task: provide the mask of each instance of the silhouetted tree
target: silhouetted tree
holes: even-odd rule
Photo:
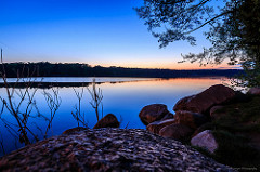
[[[160,44],[160,48],[166,47],[171,42],[181,40],[186,40],[194,45],[196,41],[192,34],[195,31],[202,28],[209,28],[209,30],[205,32],[206,38],[212,43],[212,47],[208,49],[204,49],[204,52],[197,54],[192,53],[183,56],[185,61],[190,61],[191,63],[198,62],[203,65],[210,64],[221,64],[225,58],[229,57],[231,65],[242,63],[247,73],[244,78],[247,77],[247,86],[259,86],[259,80],[260,44],[260,32],[259,28],[260,24],[260,1],[256,0],[197,0],[144,0],[144,5],[135,9],[140,18],[144,19],[148,28],[158,40]]]

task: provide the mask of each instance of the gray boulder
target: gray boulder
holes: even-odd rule
[[[212,155],[216,149],[218,149],[219,146],[211,131],[209,130],[207,130],[202,132],[197,134],[197,135],[192,138],[191,143],[193,146],[197,146],[199,147],[206,148]]]

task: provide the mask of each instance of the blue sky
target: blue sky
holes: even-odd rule
[[[202,51],[204,46],[210,45],[206,41],[201,31],[196,32],[197,40],[197,46],[193,47],[188,42],[175,42],[171,44],[165,49],[159,49],[159,45],[157,41],[151,34],[144,25],[142,20],[137,16],[133,8],[142,4],[142,0],[50,0],[0,0],[0,46],[4,51],[4,62],[36,62],[47,61],[55,63],[60,62],[75,63],[73,62],[86,63],[93,65],[135,67],[178,68],[199,68],[199,64],[190,65],[189,63],[181,64],[176,63],[182,60],[181,53],[198,52]]]

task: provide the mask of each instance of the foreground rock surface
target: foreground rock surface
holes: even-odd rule
[[[218,85],[213,85],[208,89],[200,93],[195,95],[182,98],[173,108],[174,111],[181,110],[187,110],[191,111],[195,113],[203,114],[208,113],[206,112],[210,110],[208,109],[214,105],[218,105],[227,102],[231,100],[235,97],[236,94],[235,91],[230,88],[226,87],[225,86],[221,84],[216,84]]]
[[[142,108],[141,112],[140,112],[139,116],[142,122],[146,125],[155,121],[161,120],[162,119],[167,115],[169,114],[169,110],[168,110],[166,105],[162,104],[151,104],[153,105],[148,105]]]
[[[96,130],[86,130],[73,133],[56,136],[50,138],[33,145],[31,145],[15,151],[11,154],[3,157],[0,160],[0,171],[85,171],[190,171],[188,172],[195,171],[235,171],[202,155],[195,150],[181,144],[181,143],[162,137],[155,135],[144,130],[102,129]]]

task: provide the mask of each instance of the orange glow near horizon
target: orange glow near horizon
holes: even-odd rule
[[[194,69],[235,69],[239,67],[240,66],[233,66],[226,64],[230,61],[228,59],[224,60],[222,64],[218,65],[208,65],[204,66],[199,64],[200,63],[189,63],[191,62],[178,63],[183,60],[182,59],[181,57],[172,58],[168,57],[160,57],[162,58],[156,57],[152,57],[148,60],[147,58],[137,57],[128,57],[124,59],[116,58],[115,59],[117,60],[112,60],[112,58],[109,58],[110,60],[105,59],[86,62],[88,61],[81,61],[82,63],[85,62],[92,66],[96,66],[98,65],[106,67],[114,66],[118,67],[137,68],[149,68],[170,69],[185,70]]]
[[[160,59],[156,58],[152,58],[148,60],[144,58],[134,59],[129,57],[128,59],[118,59],[114,60],[100,59],[95,59],[95,61],[89,60],[91,61],[86,61],[86,59],[75,60],[69,61],[63,61],[63,62],[55,60],[56,61],[47,61],[45,62],[56,63],[79,63],[88,64],[92,66],[92,67],[100,65],[100,66],[107,67],[114,66],[118,67],[135,68],[147,68],[168,69],[185,70],[206,69],[238,69],[239,66],[232,66],[227,64],[229,60],[225,60],[222,64],[218,65],[212,65],[200,66],[199,63],[192,63],[188,62],[182,63],[178,63],[178,62],[180,58],[162,58]],[[23,60],[15,60],[13,58],[11,62],[10,59],[5,62],[13,63],[20,62],[33,62],[37,63],[38,62],[43,62],[41,61],[29,61],[25,59]]]
[[[197,63],[192,64],[188,62],[184,63],[155,63],[149,62],[151,63],[138,63],[140,64],[130,63],[125,64],[123,63],[117,63],[109,64],[105,63],[101,64],[89,64],[92,66],[100,65],[101,66],[107,67],[114,66],[118,67],[137,68],[150,68],[169,69],[186,70],[205,69],[237,69],[237,66],[231,66],[227,64],[215,65],[211,65],[201,66]]]

